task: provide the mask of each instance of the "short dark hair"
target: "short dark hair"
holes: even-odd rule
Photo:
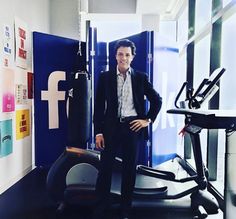
[[[118,49],[121,47],[130,47],[131,49],[132,55],[136,55],[136,47],[134,43],[135,42],[133,42],[128,39],[121,39],[120,41],[119,39],[116,43],[115,48],[114,46],[115,54],[116,54]]]

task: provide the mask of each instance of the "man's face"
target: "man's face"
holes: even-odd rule
[[[132,54],[132,51],[130,47],[119,47],[116,54],[116,58],[119,71],[122,73],[126,72],[130,66],[131,63],[134,57]]]

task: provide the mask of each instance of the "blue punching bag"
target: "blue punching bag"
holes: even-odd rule
[[[68,96],[69,100],[68,121],[68,146],[72,147],[76,147],[86,149],[89,139],[90,135],[91,115],[91,81],[89,75],[86,71],[79,71],[71,74],[70,83],[70,87]]]

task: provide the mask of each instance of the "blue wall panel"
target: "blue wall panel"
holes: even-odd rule
[[[181,120],[178,121],[176,115],[166,113],[167,109],[175,108],[174,104],[175,98],[180,87],[179,80],[178,64],[179,58],[179,52],[177,48],[168,46],[168,40],[159,38],[155,46],[154,53],[154,60],[155,64],[154,67],[153,84],[158,90],[163,100],[162,108],[157,120],[153,123],[153,145],[152,150],[153,166],[158,165],[175,157],[176,157],[178,141],[176,140],[182,138],[178,134],[179,130],[178,129],[179,125],[184,125],[183,121]]]
[[[37,32],[33,32],[34,64],[34,75],[35,119],[35,160],[36,166],[46,166],[50,165],[55,161],[65,148],[67,141],[67,123],[66,106],[67,92],[69,88],[68,80],[72,72],[75,72],[79,69],[84,68],[85,64],[85,43],[82,44],[82,52],[83,56],[77,56],[79,42],[75,40],[70,39],[46,34]],[[49,108],[58,109],[58,114],[55,110],[55,119],[50,118],[53,116],[49,112]],[[49,97],[44,97],[45,100],[42,100],[43,93]],[[50,126],[49,119],[54,125]],[[59,93],[63,96],[59,99]],[[49,84],[50,78],[56,80],[51,80]],[[58,125],[57,123],[58,118]]]

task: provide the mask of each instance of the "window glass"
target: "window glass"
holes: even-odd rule
[[[195,22],[195,33],[198,33],[201,29],[205,27],[205,25],[211,21],[212,1],[213,0],[199,0],[197,1],[196,2]]]
[[[178,68],[177,73],[178,71],[178,77],[175,78],[177,86],[176,89],[175,98],[182,85],[186,80],[186,76],[187,62],[186,63],[187,57],[187,51],[186,47],[188,39],[188,7],[187,4],[177,22],[177,43],[179,50]],[[179,133],[184,126],[184,116],[178,116],[180,115],[176,116],[177,137],[177,154],[181,156],[182,157],[184,157],[184,141],[183,136]],[[186,94],[185,96],[185,92],[184,91],[179,99],[181,101],[185,100]],[[176,104],[179,106],[179,103]]]
[[[185,7],[185,9],[179,18],[177,25],[178,25],[177,33],[177,37],[178,43],[180,50],[181,50],[183,46],[187,43],[188,37],[188,7]]]
[[[178,93],[182,85],[186,80],[186,76],[187,62],[186,64],[187,56],[187,52],[186,48],[180,53],[179,57],[179,61],[178,70],[179,74],[177,78],[176,77],[177,89],[176,94]],[[184,157],[184,139],[180,132],[184,127],[184,121],[185,117],[180,115],[177,115],[176,119],[177,133],[177,154],[181,156],[182,157]],[[184,91],[180,98],[181,101],[185,100],[185,93]]]
[[[196,89],[202,81],[205,78],[209,78],[210,72],[209,74],[210,58],[210,48],[211,34],[209,34],[204,37],[204,38],[197,42],[195,42],[194,55],[194,74],[193,87]],[[203,108],[203,107],[204,106],[200,107]]]
[[[216,189],[223,195],[224,193],[224,174],[225,160],[224,162],[225,154],[225,130],[218,130],[218,147],[217,164],[217,180],[216,182],[212,182]]]
[[[235,59],[236,55],[236,43],[235,39],[236,35],[236,13],[222,23],[222,35],[221,64],[226,70],[225,74],[222,76],[220,86],[221,91],[220,94],[220,108],[223,109],[236,109],[236,101],[232,101],[232,94],[235,93],[236,81],[235,73],[236,65]]]
[[[220,81],[220,109],[227,110],[225,109],[232,110],[236,110],[236,102],[232,100],[232,96],[235,92],[236,82],[235,71],[236,67],[236,63],[234,57],[236,57],[236,40],[235,42],[236,30],[235,28],[236,24],[236,13],[223,22],[222,27],[222,36],[221,43],[222,41],[221,50],[221,66],[225,68],[226,70]],[[218,165],[217,180],[216,185],[214,184],[219,191],[223,194],[224,176],[224,167],[225,161],[224,163],[225,145],[225,131],[220,129],[218,139]]]
[[[223,0],[223,7],[224,7],[232,1],[233,0]]]
[[[194,58],[194,70],[193,87],[195,91],[198,87],[204,78],[209,78],[210,55],[210,45],[211,35],[209,34],[202,39],[196,42],[195,41]],[[206,164],[207,150],[207,130],[203,129],[200,134],[200,138],[202,151],[203,160],[204,164]],[[201,105],[201,109],[207,109],[209,105]],[[195,166],[195,163],[192,164]],[[194,158],[193,156],[192,154],[192,158]]]

